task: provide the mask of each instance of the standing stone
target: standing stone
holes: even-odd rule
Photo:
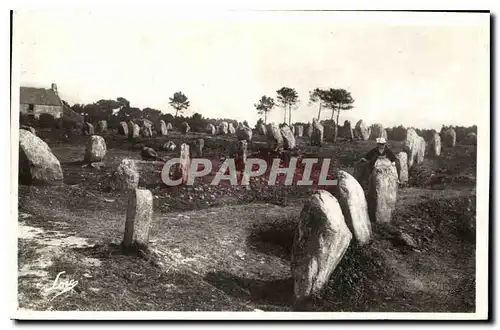
[[[291,150],[295,148],[296,146],[296,141],[294,136],[288,125],[285,125],[280,128],[280,132],[282,136],[283,140],[283,146],[285,150]]]
[[[140,130],[139,126],[132,121],[130,121],[127,123],[128,127],[128,138],[131,139],[135,139],[139,137]]]
[[[294,125],[290,125],[289,127],[293,135],[295,136],[295,126]]]
[[[292,247],[291,268],[294,284],[294,297],[296,306],[305,301],[318,296],[328,281],[331,275],[343,257],[352,239],[352,235],[345,222],[340,205],[335,197],[325,190],[320,190],[315,192],[305,204],[301,212]]]
[[[363,121],[364,120],[359,120],[356,125],[355,128],[355,134],[357,138],[364,141],[369,139],[370,137],[370,132],[367,126]]]
[[[233,135],[237,132],[236,131],[232,123],[228,123],[228,133],[232,135]]]
[[[229,126],[227,122],[224,121],[219,124],[219,134],[226,135],[228,134],[228,128]]]
[[[269,148],[275,150],[283,148],[283,138],[281,134],[280,130],[276,124],[274,123],[270,123],[267,127],[267,137]]]
[[[298,137],[302,137],[304,133],[304,129],[303,125],[295,125],[295,136]]]
[[[163,150],[172,151],[174,151],[176,147],[175,143],[171,141],[167,141],[169,142],[164,143],[162,147]]]
[[[305,133],[304,133],[307,138],[311,138],[312,137],[313,129],[313,125],[311,123],[307,123],[305,129]]]
[[[337,129],[335,124],[325,124],[324,126],[323,124],[324,130],[324,135],[323,137],[324,141],[334,142],[336,131]]]
[[[156,128],[158,135],[163,136],[164,136],[168,135],[168,131],[167,126],[164,120],[159,120],[157,123],[157,128]]]
[[[118,133],[122,135],[128,136],[128,126],[126,122],[120,122],[119,125],[118,129]]]
[[[400,175],[399,179],[401,184],[404,184],[408,182],[408,157],[406,152],[402,151],[397,154],[398,161],[397,163],[400,167]]]
[[[35,135],[36,135],[36,131],[35,128],[32,127],[27,125],[20,125],[20,129],[23,129],[28,131]]]
[[[167,131],[172,129],[173,127],[171,123],[169,123],[171,122],[167,123],[166,127],[167,129]]]
[[[358,244],[363,245],[369,243],[372,235],[372,230],[368,212],[368,208],[366,198],[362,187],[355,178],[345,171],[339,170],[337,173],[338,184],[334,186],[336,190],[335,196],[336,196],[342,209],[348,227],[357,239]]]
[[[243,126],[239,128],[237,132],[237,138],[240,140],[251,141],[253,133],[251,129],[247,127]]]
[[[344,125],[342,129],[342,136],[347,139],[349,140],[353,140],[354,138],[353,130],[350,121],[346,120],[345,119]]]
[[[430,142],[430,146],[429,151],[431,156],[440,156],[441,148],[441,140],[440,136],[437,132],[433,132],[432,138],[431,138]]]
[[[194,146],[192,149],[192,157],[194,158],[198,158],[202,156],[203,154],[204,143],[204,139],[199,139],[194,142]]]
[[[212,124],[208,124],[206,128],[206,132],[211,135],[215,135],[216,133],[216,129],[214,125]]]
[[[153,196],[150,190],[135,189],[129,196],[123,244],[124,248],[129,248],[136,244],[140,246],[147,246],[149,242],[149,235],[152,221],[153,209]]]
[[[59,160],[55,157],[50,148],[45,142],[38,137],[27,130],[19,130],[19,169],[18,176],[20,184],[55,184],[60,183],[63,179],[63,174]]]
[[[106,154],[107,150],[105,141],[103,137],[96,135],[92,135],[87,145],[84,158],[84,162],[87,163],[102,162]]]
[[[262,123],[260,123],[257,127],[259,134],[262,135],[266,136],[267,134],[266,126]]]
[[[180,163],[176,165],[175,174],[175,179],[183,178],[182,179],[182,184],[185,184],[187,182],[189,174],[189,169],[191,161],[190,156],[190,148],[188,144],[184,143],[180,146]]]
[[[188,123],[187,122],[183,122],[181,125],[181,131],[183,134],[187,134],[190,130],[190,127]]]
[[[247,153],[248,155],[247,146],[248,146],[247,141],[243,140],[239,140],[237,144],[237,149],[235,162],[237,170],[244,170],[245,165],[247,160]]]
[[[397,193],[397,180],[398,180],[396,167],[387,159],[381,158],[376,161],[370,180],[370,184],[368,194],[368,204],[370,217],[372,222],[383,223],[387,223],[391,221],[392,212],[395,208]]]
[[[382,124],[374,124],[371,129],[370,138],[370,140],[376,140],[376,138],[385,137],[383,138],[387,139],[387,133]]]
[[[464,141],[466,145],[477,145],[477,135],[475,133],[471,132],[467,134]]]
[[[83,126],[83,134],[86,135],[93,135],[94,133],[94,127],[91,123],[85,122]]]
[[[96,125],[96,132],[98,133],[102,133],[107,131],[107,121],[105,120],[100,120],[102,121],[98,121]]]
[[[422,137],[418,135],[414,129],[409,128],[406,135],[406,139],[404,143],[403,149],[408,155],[408,169],[411,169],[415,161],[418,164],[422,163],[424,158],[425,152],[425,145],[426,147],[425,141]]]
[[[158,158],[158,153],[152,148],[147,147],[143,147],[141,151],[141,156],[143,159],[144,160],[157,160]]]
[[[110,184],[110,188],[115,191],[126,191],[135,189],[138,187],[139,179],[140,177],[134,160],[128,159],[123,159],[117,169],[113,173],[111,177]]]
[[[144,137],[152,137],[152,126],[149,121],[144,120],[142,126],[140,130],[140,134]]]
[[[313,121],[312,125],[313,131],[311,135],[311,145],[316,146],[321,146],[323,143],[324,130],[323,126],[320,122],[315,119],[313,119]]]
[[[449,129],[445,129],[442,133],[442,138],[443,144],[447,147],[455,147],[456,143],[456,133],[454,129],[452,128],[447,128]]]

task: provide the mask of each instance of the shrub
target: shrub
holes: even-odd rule
[[[55,117],[50,114],[46,113],[44,113],[39,116],[38,122],[38,126],[41,128],[59,128],[61,123],[61,120],[56,119]]]

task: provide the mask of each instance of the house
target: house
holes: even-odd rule
[[[20,87],[20,113],[30,114],[37,118],[44,113],[51,114],[55,118],[61,118],[63,111],[63,104],[58,94],[57,85],[53,83],[50,89],[29,87]]]

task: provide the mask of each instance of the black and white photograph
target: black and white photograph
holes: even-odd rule
[[[10,150],[13,248],[9,251],[16,260],[14,319],[169,319],[322,320],[351,319],[487,320],[489,313],[488,286],[490,175],[490,12],[463,12],[284,10],[130,10],[98,9],[38,9],[12,10]]]

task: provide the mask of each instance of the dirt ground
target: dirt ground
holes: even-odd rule
[[[237,139],[194,133],[183,136],[173,131],[166,137],[143,139],[133,142],[112,132],[103,134],[108,148],[104,169],[81,167],[87,137],[72,133],[66,138],[63,131],[38,131],[39,136],[47,142],[61,163],[65,177],[64,184],[56,186],[19,186],[18,300],[20,308],[35,310],[60,310],[223,311],[291,311],[293,288],[290,270],[290,253],[293,235],[303,202],[315,187],[275,185],[270,187],[255,179],[250,189],[226,185],[214,187],[200,180],[194,187],[166,187],[160,180],[161,165],[142,168],[139,186],[152,190],[154,197],[154,218],[149,251],[126,254],[121,249],[126,213],[126,196],[108,190],[108,179],[123,158],[139,159],[142,146],[150,146],[158,150],[165,141],[172,140],[177,144],[203,137],[205,141],[204,155],[220,165]],[[409,186],[400,188],[391,226],[374,226],[374,240],[368,247],[358,248],[353,243],[332,276],[322,298],[311,307],[316,311],[416,312],[475,312],[475,282],[476,146],[458,146],[443,149],[441,157],[429,158],[411,170]],[[299,139],[300,153],[306,157],[332,158],[331,168],[353,172],[353,165],[374,145],[369,141],[352,143],[341,141],[335,145],[327,144],[321,149],[308,147],[305,139]],[[257,135],[249,147],[250,155],[260,155],[265,142]],[[394,151],[401,151],[401,143],[389,141]],[[401,241],[399,233],[406,233],[413,243]],[[170,158],[179,155],[160,151],[162,157]]]

